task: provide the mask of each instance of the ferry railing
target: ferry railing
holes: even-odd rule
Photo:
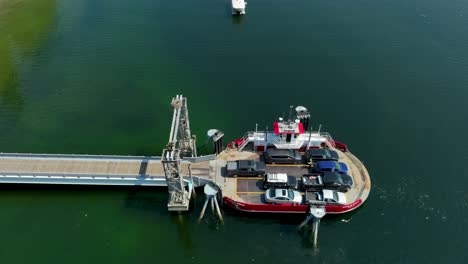
[[[242,141],[243,141],[237,148],[238,150],[242,150],[249,142],[249,138],[254,136],[254,132],[253,131],[249,131],[242,137]]]
[[[260,142],[264,142],[267,138],[270,143],[277,145],[282,145],[285,147],[287,146],[291,148],[298,148],[302,146],[304,142],[297,142],[298,138],[296,138],[296,142],[287,143],[283,138],[282,140],[279,136],[272,134],[268,134],[268,138],[264,136],[269,132],[265,131],[249,131],[240,139],[243,142],[236,148],[241,151],[251,140],[256,144]],[[327,139],[326,142],[330,147],[335,148],[334,140],[331,135],[327,132],[307,131],[304,137],[308,139],[312,136],[316,136],[318,135]]]
[[[275,145],[281,145],[283,148],[288,147],[286,148],[297,149],[299,148],[304,144],[297,138],[296,137],[295,141],[288,143],[284,140],[286,139],[281,139],[281,138],[275,135],[276,136],[272,136],[272,138],[270,142]]]
[[[334,148],[336,147],[335,142],[331,135],[327,132],[320,132],[320,135],[326,138],[329,142]]]

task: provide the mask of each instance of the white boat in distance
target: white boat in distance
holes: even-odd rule
[[[244,15],[247,3],[245,0],[231,0],[232,4],[232,14],[235,15]]]

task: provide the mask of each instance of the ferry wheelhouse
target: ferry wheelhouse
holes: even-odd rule
[[[306,113],[303,107],[298,107],[296,110],[298,111],[297,116],[300,117],[293,121],[289,120],[285,121],[280,117],[278,121],[273,123],[273,131],[248,131],[243,137],[230,142],[227,147],[230,148],[236,148],[240,151],[244,150],[257,151],[261,152],[268,148],[287,149],[295,149],[303,152],[307,149],[314,148],[321,148],[338,149],[344,152],[348,151],[348,147],[343,143],[334,140],[329,133],[325,132],[315,131],[307,131],[310,115]]]

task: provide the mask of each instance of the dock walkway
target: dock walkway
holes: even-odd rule
[[[74,184],[97,185],[132,185],[155,186],[166,186],[165,176],[163,167],[160,157],[156,156],[132,156],[88,155],[60,154],[30,154],[0,153],[0,183],[20,183],[43,184]],[[181,163],[183,176],[189,176],[188,165],[190,163],[195,186],[199,186],[214,178],[214,175],[210,174],[210,161],[215,156],[206,156],[190,160],[193,162],[182,160]]]

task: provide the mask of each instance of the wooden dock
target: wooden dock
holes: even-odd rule
[[[163,167],[160,157],[152,156],[111,156],[89,155],[72,155],[60,154],[56,155],[46,154],[22,154],[0,153],[0,183],[20,183],[43,184],[73,184],[96,185],[133,185],[156,186],[166,186],[165,176]],[[214,179],[214,175],[210,171],[210,160],[214,158],[213,156],[196,158],[191,161],[181,160],[182,173],[184,177],[189,175],[188,164],[191,164],[191,170],[195,186],[203,185],[209,180]]]

